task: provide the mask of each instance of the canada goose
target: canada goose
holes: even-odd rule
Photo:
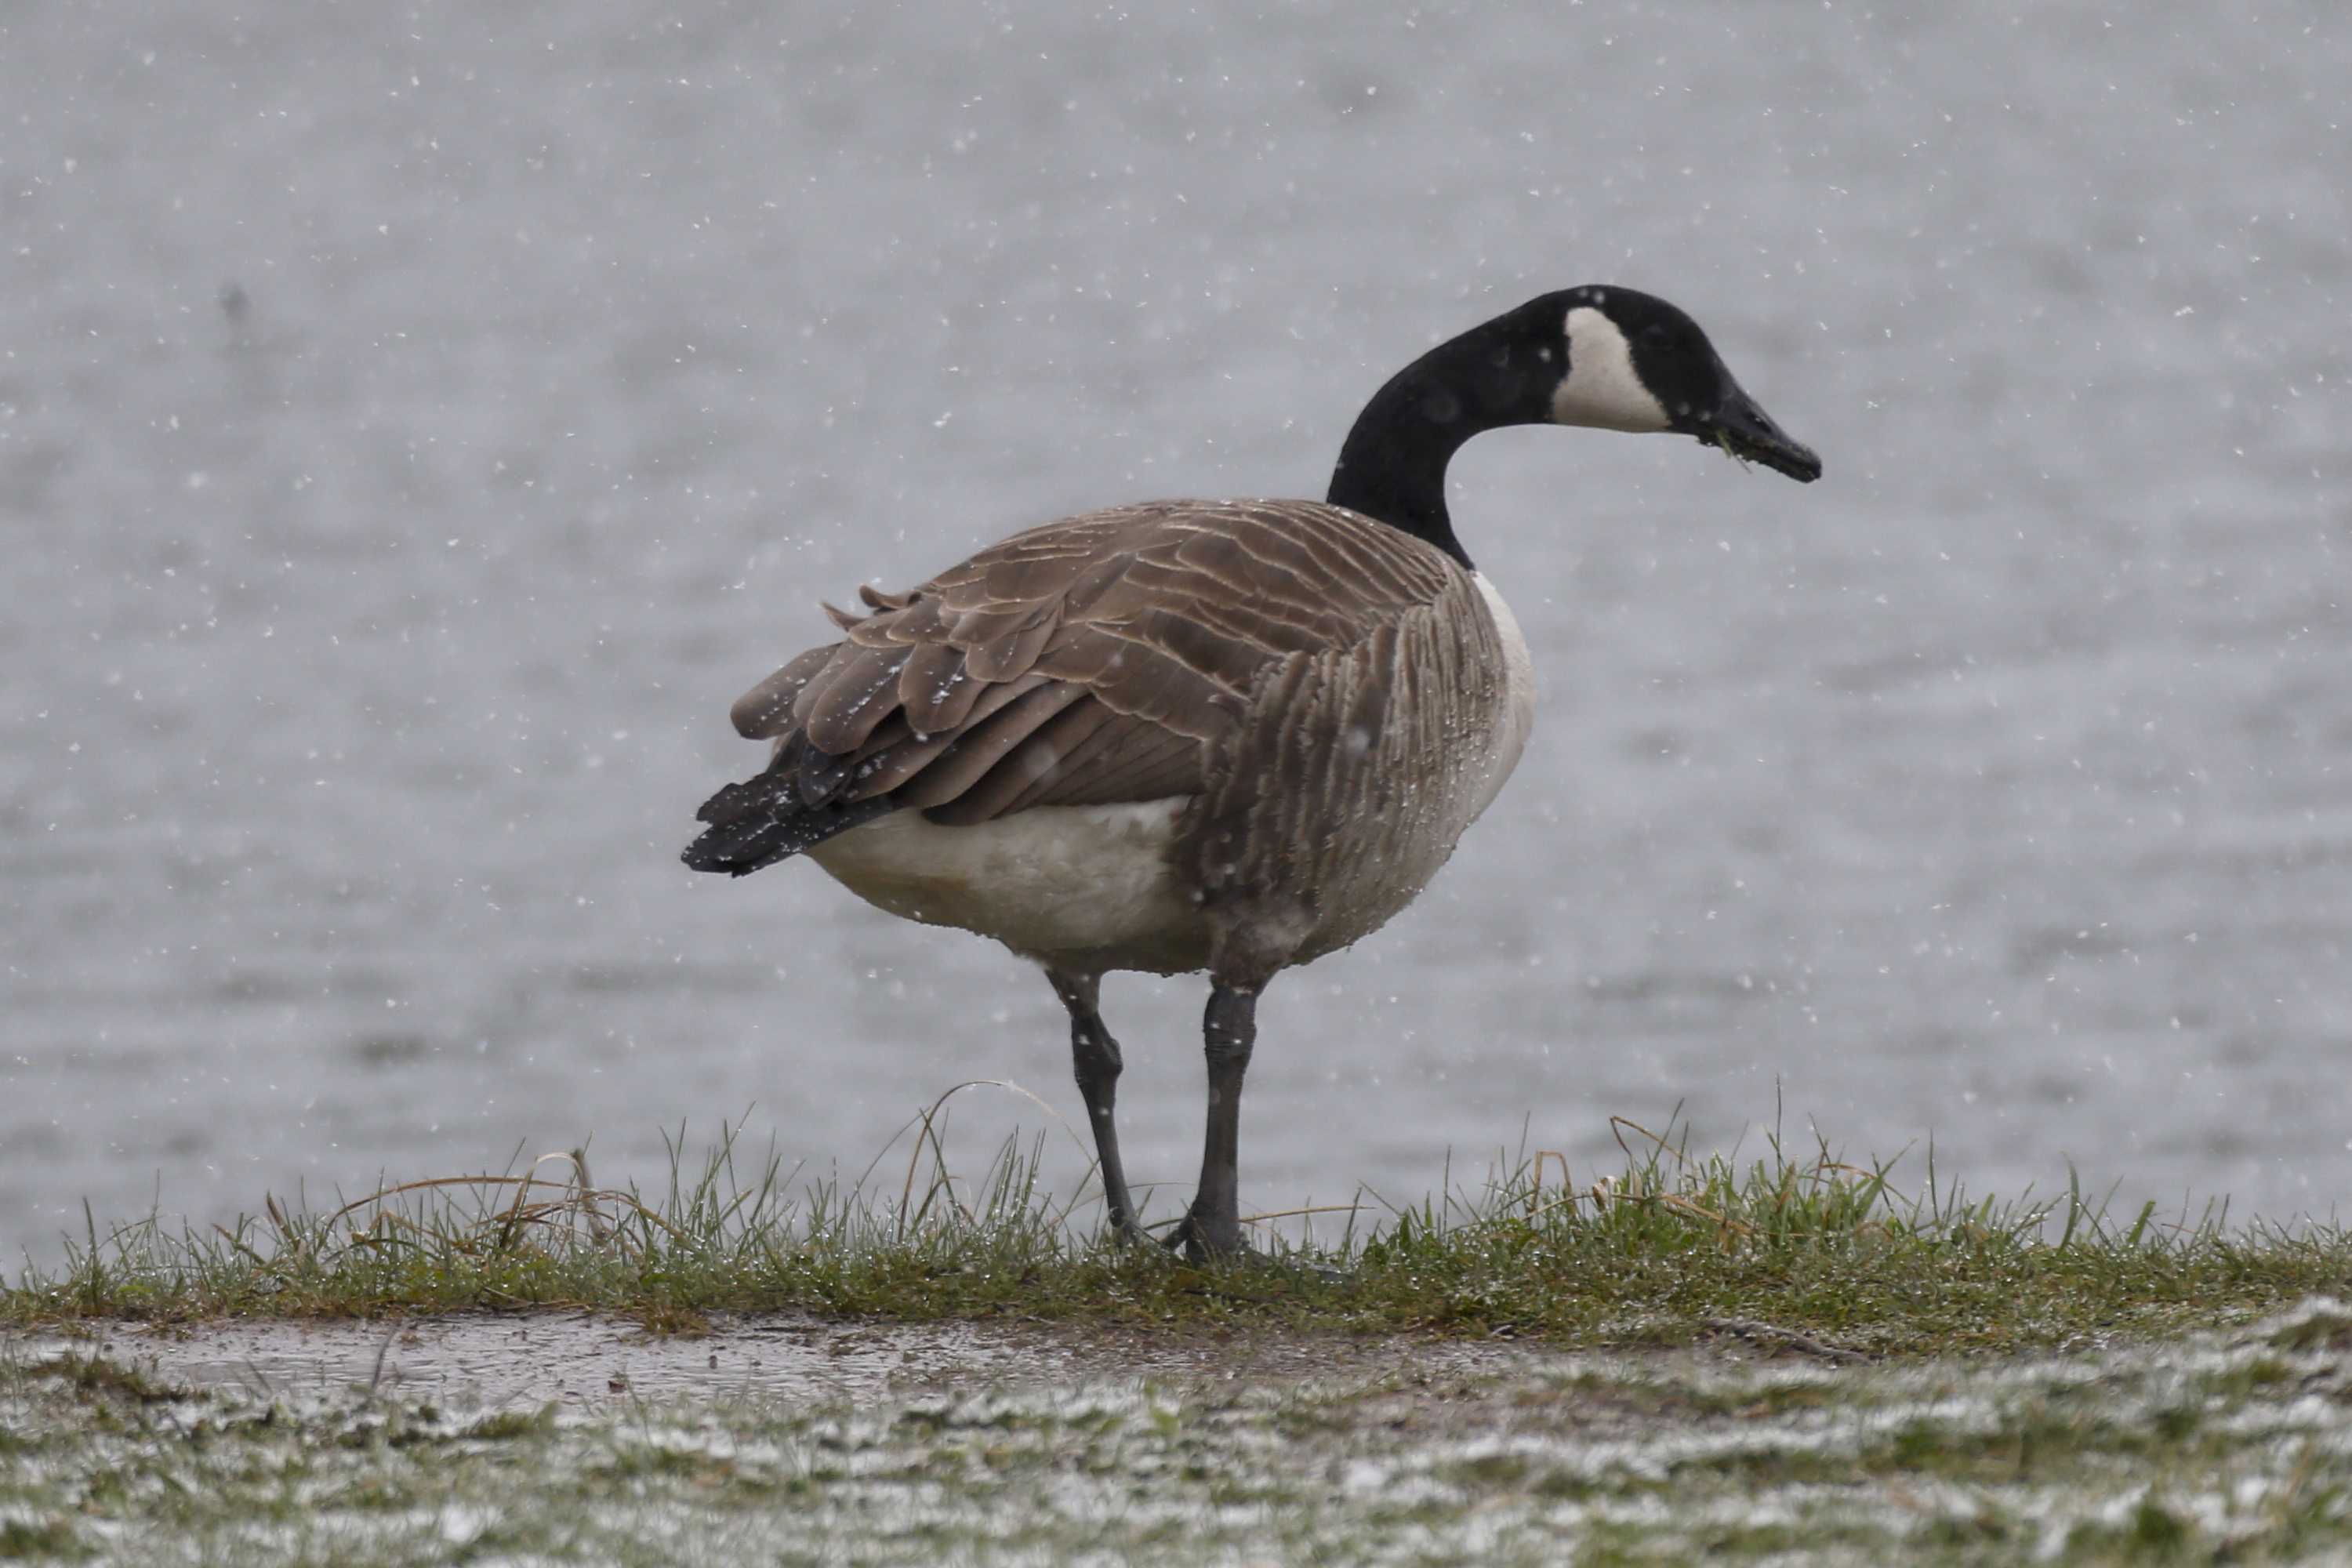
[[[1517,764],[1533,717],[1531,662],[1513,615],[1454,537],[1444,494],[1448,458],[1482,431],[1536,422],[1685,434],[1807,482],[1822,467],[1741,389],[1697,324],[1673,304],[1627,289],[1587,287],[1543,295],[1427,353],[1381,387],[1347,437],[1326,500],[1158,501],[1087,513],[1024,531],[903,594],[863,588],[864,616],[824,607],[845,637],[794,658],[734,704],[735,729],[775,746],[769,767],[706,801],[687,865],[741,876],[803,851],[852,891],[891,914],[979,932],[1040,963],[1070,1016],[1075,1076],[1092,1120],[1110,1225],[1140,1238],[1113,1122],[1121,1053],[1098,1012],[1099,978],[1109,970],[1209,973],[1207,1135],[1198,1190],[1174,1239],[1194,1256],[1241,1251],[1236,1163],[1239,1095],[1254,1043],[1255,998],[1272,977],[1375,931],[1420,893]]]

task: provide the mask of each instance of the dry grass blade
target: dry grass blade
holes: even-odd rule
[[[1645,1163],[1626,1144],[1623,1134],[1629,1130],[1641,1135],[1654,1145],[1652,1158],[1665,1156],[1680,1163],[1686,1158],[1684,1151],[1672,1144],[1667,1139],[1627,1117],[1613,1114],[1608,1119],[1612,1137],[1631,1165],[1638,1165]]]
[[[611,1240],[612,1229],[594,1200],[595,1194],[587,1162],[586,1146],[583,1144],[570,1152],[574,1171],[576,1211],[583,1216],[593,1243],[602,1246]]]
[[[1563,1190],[1572,1186],[1570,1169],[1564,1152],[1554,1150],[1537,1150],[1530,1163],[1528,1205],[1531,1213],[1540,1205],[1544,1180],[1544,1173],[1548,1163],[1557,1163],[1559,1173],[1559,1185]]]
[[[382,1205],[385,1200],[414,1193],[425,1193],[454,1188],[544,1185],[565,1189],[568,1184],[530,1176],[480,1174],[415,1179],[389,1185],[357,1199],[352,1200],[331,1213],[320,1224],[320,1228],[328,1228],[368,1206]]]

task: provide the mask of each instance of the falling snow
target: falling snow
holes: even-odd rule
[[[2313,0],[2244,22],[2121,7],[1442,7],[1375,19],[1246,5],[856,10],[382,7],[277,16],[209,0],[133,14],[52,5],[0,26],[0,520],[10,557],[1,636],[0,1248],[49,1251],[83,1212],[226,1216],[299,1183],[319,1194],[594,1141],[609,1179],[662,1170],[660,1129],[741,1114],[816,1170],[861,1166],[916,1108],[966,1078],[1013,1078],[1076,1115],[1061,1012],[1043,981],[972,939],[888,922],[801,866],[730,886],[677,866],[695,803],[753,756],[725,722],[734,694],[825,631],[817,599],[919,580],[985,541],[1076,508],[1167,494],[1318,494],[1358,404],[1423,347],[1540,289],[1622,280],[1686,304],[1830,476],[1801,490],[1675,441],[1545,430],[1489,437],[1456,465],[1456,525],[1517,609],[1544,692],[1528,762],[1419,909],[1265,1000],[1249,1104],[1250,1201],[1422,1192],[1522,1133],[1582,1165],[1608,1152],[1607,1114],[1686,1112],[1707,1144],[1788,1113],[1860,1150],[1923,1143],[1978,1188],[2063,1182],[2064,1156],[2125,1197],[2231,1193],[2243,1214],[2328,1209],[2352,1184],[2337,1062],[2352,1026],[2343,888],[2352,857],[2347,150],[2352,23]],[[1115,982],[1130,1169],[1181,1184],[1198,1137],[1197,990]],[[975,1151],[1035,1107],[1008,1095],[959,1113]]]

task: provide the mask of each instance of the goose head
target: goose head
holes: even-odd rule
[[[1822,462],[1812,450],[1787,435],[1738,383],[1704,331],[1686,313],[1665,300],[1630,289],[1595,284],[1539,296],[1429,351],[1388,381],[1361,412],[1344,444],[1327,497],[1330,503],[1372,516],[1435,544],[1467,568],[1473,564],[1453,531],[1444,499],[1444,474],[1453,453],[1482,432],[1509,426],[1549,424],[1686,435],[1805,483],[1821,477]]]
[[[1668,301],[1628,289],[1591,285],[1549,296],[1522,309],[1540,332],[1560,339],[1562,368],[1549,395],[1549,416],[1553,423],[1626,431],[1682,433],[1805,483],[1820,478],[1822,465],[1811,449],[1788,436],[1737,381],[1703,330],[1687,314]]]

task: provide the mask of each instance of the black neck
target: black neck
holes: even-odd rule
[[[1467,569],[1473,564],[1453,531],[1444,492],[1447,464],[1459,447],[1489,429],[1545,420],[1549,416],[1549,395],[1563,366],[1543,364],[1505,317],[1432,350],[1383,385],[1359,416],[1345,442],[1326,498],[1329,502],[1377,519],[1440,548]]]

